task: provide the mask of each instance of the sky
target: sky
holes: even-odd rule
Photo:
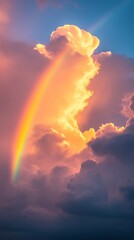
[[[133,22],[134,0],[128,0],[88,0],[28,0],[0,0],[0,120],[0,239],[5,240],[29,239],[33,240],[72,239],[114,240],[121,239],[125,240],[134,239],[134,146],[134,52],[133,43],[134,33]]]
[[[59,26],[69,23],[80,27],[85,29],[93,34],[97,35],[101,42],[99,49],[101,51],[109,49],[113,52],[120,54],[127,55],[133,58],[134,54],[134,50],[132,48],[134,34],[133,25],[133,14],[134,4],[133,0],[115,0],[111,1],[101,0],[102,1],[97,0],[95,1],[91,0],[87,1],[85,0],[81,1],[71,0],[55,0],[46,1],[44,0],[38,1],[38,7],[37,5],[37,1],[30,0],[25,3],[25,0],[23,1],[19,0],[12,4],[12,11],[13,15],[12,22],[10,30],[9,28],[10,36],[14,39],[18,39],[22,41],[37,42],[48,42],[51,32]]]

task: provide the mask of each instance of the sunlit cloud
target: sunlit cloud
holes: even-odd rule
[[[0,223],[2,229],[22,232],[28,230],[33,238],[40,239],[34,234],[41,231],[43,237],[52,233],[57,237],[59,232],[70,233],[69,238],[76,233],[76,225],[79,226],[78,236],[82,239],[84,230],[88,236],[96,235],[96,221],[101,222],[103,233],[111,235],[111,226],[105,230],[108,219],[119,234],[125,228],[120,223],[125,220],[127,229],[133,230],[127,222],[129,218],[133,224],[134,213],[133,209],[134,191],[133,173],[134,169],[134,150],[133,146],[134,140],[134,114],[133,74],[134,64],[133,60],[110,52],[104,52],[94,55],[94,51],[99,44],[99,39],[84,30],[72,25],[65,25],[52,32],[49,43],[33,45],[15,42],[8,39],[0,39],[0,46],[0,89],[1,137],[0,182]]]
[[[35,122],[34,118],[38,121],[52,127],[61,134],[63,134],[68,145],[70,154],[73,154],[79,152],[86,147],[86,143],[94,136],[94,132],[90,130],[88,134],[82,133],[79,128],[76,118],[77,114],[84,109],[87,104],[89,99],[92,95],[91,91],[87,89],[92,78],[98,73],[99,65],[91,56],[99,43],[99,40],[84,30],[82,30],[75,26],[67,25],[57,28],[51,35],[50,44],[47,46],[37,44],[35,49],[39,51],[39,53],[44,55],[44,57],[51,59],[49,68],[44,71],[41,77],[37,80],[37,84],[35,87],[24,111],[16,134],[13,149],[13,175],[18,172],[21,159],[28,134],[31,127]],[[56,47],[60,42],[61,48],[56,50]],[[39,110],[41,104],[41,111]]]

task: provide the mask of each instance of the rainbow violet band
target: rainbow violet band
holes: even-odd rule
[[[11,169],[12,173],[11,172],[12,177],[12,181],[15,181],[17,178],[21,164],[23,154],[27,140],[30,127],[31,127],[33,119],[37,111],[39,105],[41,101],[50,82],[53,78],[57,72],[59,68],[64,61],[67,55],[68,51],[68,46],[67,44],[61,53],[57,55],[50,65],[47,71],[45,71],[39,79],[32,92],[26,104],[19,122],[15,135],[12,148],[13,152],[13,156]]]

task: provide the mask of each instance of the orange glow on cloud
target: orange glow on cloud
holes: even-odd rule
[[[13,155],[12,176],[15,178],[20,166],[22,154],[23,153],[27,137],[33,123],[42,123],[52,127],[59,133],[64,135],[65,140],[69,147],[70,154],[78,153],[79,152],[86,147],[86,144],[90,139],[95,137],[95,132],[93,128],[83,134],[79,128],[76,118],[77,114],[84,109],[87,104],[89,99],[92,95],[92,92],[88,88],[90,81],[97,73],[99,69],[99,64],[91,58],[93,52],[99,44],[99,40],[86,31],[82,30],[75,26],[70,25],[66,25],[58,28],[51,35],[50,43],[54,45],[58,43],[63,35],[66,39],[66,44],[60,49],[58,54],[51,51],[45,46],[40,44],[36,44],[36,50],[38,50],[40,54],[44,54],[46,58],[50,58],[52,62],[49,67],[37,82],[37,84],[32,92],[24,110],[16,133],[13,148]]]
[[[66,54],[67,54],[68,48],[65,48],[56,58],[53,62],[48,69],[47,72],[44,73],[39,80],[37,85],[36,85],[26,106],[22,115],[16,134],[13,147],[13,160],[12,169],[13,177],[15,178],[18,172],[19,167],[22,153],[24,149],[26,140],[30,129],[33,123],[33,119],[36,113],[38,106],[39,105],[45,90],[48,86],[50,80],[56,73],[57,69],[61,63]]]
[[[124,128],[125,127],[118,127],[116,126],[112,123],[105,123],[107,124],[102,124],[102,127],[101,125],[96,133],[96,137],[100,137],[105,134],[105,135],[111,133],[119,133],[123,132]]]
[[[79,128],[76,119],[77,114],[84,109],[93,93],[86,88],[89,86],[90,81],[97,73],[99,69],[99,64],[93,60],[91,56],[96,47],[99,45],[99,40],[86,31],[82,30],[75,26],[65,25],[65,26],[57,28],[56,31],[52,32],[50,41],[52,42],[57,39],[61,36],[65,36],[68,42],[70,50],[70,54],[66,60],[64,58],[63,67],[59,69],[56,75],[52,80],[42,102],[38,116],[37,122],[41,120],[54,128],[64,135],[70,146],[69,150],[71,154],[73,153],[80,152],[86,146],[86,142],[90,140],[94,135],[94,131],[89,130],[89,133],[82,133]],[[39,51],[42,55],[41,49],[45,49],[44,54],[46,53],[46,47],[40,46],[42,45],[37,45]],[[49,103],[46,107],[45,105],[46,98]]]

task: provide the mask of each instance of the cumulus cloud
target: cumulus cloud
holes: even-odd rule
[[[132,118],[121,131],[118,131],[116,127],[111,126],[110,125],[110,131],[104,131],[96,137],[97,138],[88,143],[94,154],[92,159],[96,159],[96,155],[100,157],[98,164],[93,160],[88,160],[82,163],[81,166],[80,171],[72,177],[68,183],[66,188],[62,194],[59,202],[59,206],[66,212],[73,215],[80,216],[86,216],[90,217],[92,216],[103,219],[105,218],[110,219],[131,219],[132,224],[134,217],[133,204],[134,194],[134,177],[133,179],[134,163],[133,159],[134,157],[134,150],[133,146],[134,138],[134,132],[130,130],[134,123]],[[133,98],[131,96],[129,99],[131,103]],[[130,231],[133,236],[132,227]],[[132,108],[130,103],[128,108]],[[106,124],[106,128],[109,127]]]
[[[61,36],[65,36],[73,49],[73,51],[82,54],[80,55],[88,56],[90,57],[93,53],[93,51],[97,48],[99,44],[99,40],[97,37],[93,36],[88,32],[77,27],[78,26],[70,25],[66,25],[63,27],[59,27],[55,30],[57,31],[52,32],[51,37],[51,41],[52,41],[57,38]]]
[[[97,74],[99,69],[99,65],[97,61],[92,59],[92,54],[99,44],[98,38],[85,31],[80,29],[76,26],[72,25],[65,25],[59,28],[52,32],[49,45],[45,45],[37,44],[35,49],[40,53],[46,57],[50,56],[51,62],[55,61],[55,59],[58,59],[58,54],[63,51],[67,51],[63,58],[62,57],[61,67],[57,69],[56,73],[50,81],[46,91],[41,102],[36,121],[41,121],[45,124],[53,128],[60,133],[64,134],[66,140],[70,146],[70,154],[78,152],[85,148],[87,140],[86,138],[87,134],[85,136],[80,130],[76,118],[77,114],[83,110],[88,103],[88,101],[92,94],[88,87],[92,78]],[[92,138],[94,134],[94,131],[89,131],[88,140]],[[53,68],[50,70],[53,71]]]
[[[86,139],[88,134],[88,140],[94,135],[94,131],[92,129],[84,136],[80,130],[75,117],[79,111],[80,111],[87,105],[87,101],[90,97],[91,93],[87,88],[91,80],[98,71],[98,63],[92,59],[91,55],[99,43],[98,39],[85,31],[75,26],[66,25],[61,27],[52,33],[50,43],[41,50],[40,49],[41,45],[36,45],[36,51],[33,49],[34,47],[24,43],[13,42],[12,40],[1,38],[0,53],[1,51],[0,59],[2,63],[0,80],[1,88],[1,128],[2,150],[5,157],[10,156],[9,158],[12,158],[12,143],[15,133],[16,125],[20,120],[20,116],[24,108],[31,91],[33,89],[41,75],[45,73],[49,67],[58,56],[59,52],[62,52],[64,48],[68,48],[68,54],[63,60],[62,67],[58,69],[56,76],[52,79],[39,107],[32,126],[37,123],[43,124],[49,128],[47,129],[52,129],[56,132],[45,133],[42,127],[42,136],[38,137],[38,141],[33,138],[33,142],[29,152],[29,156],[34,148],[36,152],[36,157],[44,158],[47,163],[51,162],[53,167],[55,163],[53,162],[54,158],[59,160],[68,158],[73,148],[74,153],[86,147]],[[46,143],[51,153],[47,156],[49,151],[43,148]],[[51,146],[49,146],[50,140],[52,141]],[[12,115],[12,119],[8,117]],[[10,149],[9,153],[6,149]],[[71,74],[67,74],[69,71]]]
[[[1,172],[0,177],[0,186],[2,190],[0,194],[0,237],[5,239],[13,236],[9,231],[14,231],[15,238],[23,239],[28,236],[27,231],[32,239],[44,239],[46,235],[52,239],[56,237],[69,239],[73,238],[88,239],[93,237],[97,239],[106,236],[114,240],[116,236],[127,238],[134,236],[133,226],[134,212],[134,180],[133,176],[134,166],[134,151],[133,147],[134,137],[134,126],[133,109],[134,96],[132,92],[133,84],[133,60],[107,53],[92,57],[93,52],[99,43],[97,38],[75,26],[66,25],[57,29],[52,33],[49,45],[36,45],[36,52],[33,47],[27,44],[14,42],[8,39],[0,39],[0,60],[3,64],[0,70],[0,89],[1,137],[2,147],[0,165]],[[12,140],[21,114],[32,90],[40,77],[57,58],[65,47],[69,50],[60,68],[50,83],[33,122],[34,127],[30,133],[22,166],[18,180],[13,184],[11,180],[10,163],[11,165]],[[123,105],[122,112],[126,116],[120,115],[122,103]],[[100,74],[96,75],[100,67]],[[93,94],[90,90],[92,85]],[[121,104],[122,96],[124,100]],[[86,106],[86,111],[82,112]],[[81,149],[81,140],[83,144]],[[95,228],[99,229],[97,233]],[[128,118],[125,124],[126,117]]]

